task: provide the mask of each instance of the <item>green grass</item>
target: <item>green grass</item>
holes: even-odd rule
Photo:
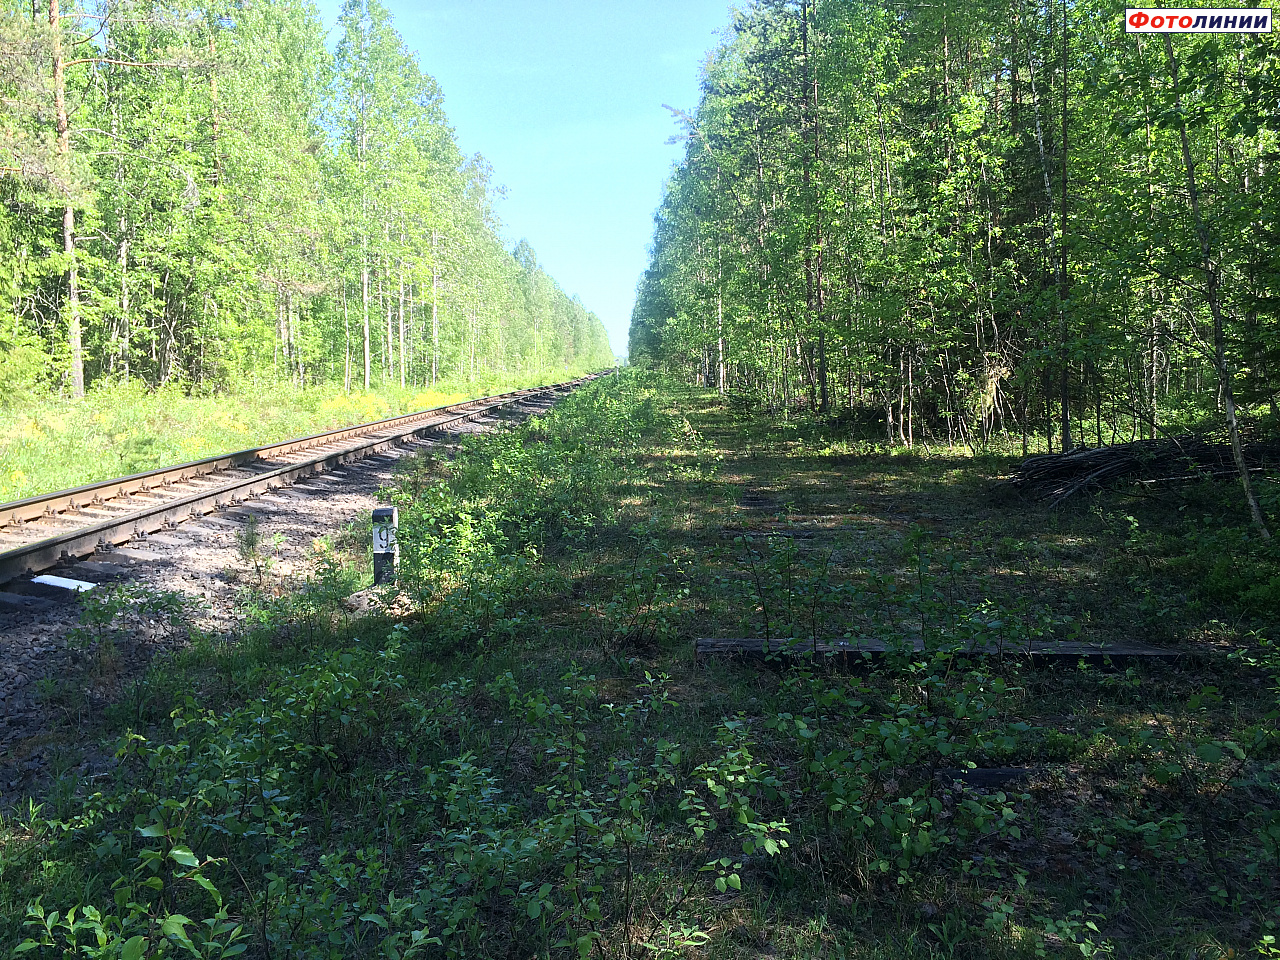
[[[191,395],[178,386],[149,390],[137,382],[100,385],[81,400],[24,397],[8,407],[0,400],[0,503],[142,471],[447,404],[531,384],[513,379],[480,384],[442,382],[435,388],[384,388],[345,394],[328,384],[301,389],[288,382],[244,382],[228,394]]]
[[[1215,566],[1205,528],[1238,533],[1247,526],[1228,485],[1187,488],[1162,502],[1108,495],[1059,513],[991,497],[991,482],[1011,461],[948,455],[831,454],[843,428],[818,422],[783,427],[732,413],[716,397],[671,387],[632,371],[574,394],[550,415],[506,434],[466,441],[456,457],[417,462],[400,475],[403,616],[352,620],[339,600],[369,577],[359,537],[324,548],[307,583],[267,583],[246,573],[249,633],[236,643],[212,637],[157,663],[96,730],[118,750],[119,764],[91,783],[71,777],[90,738],[69,728],[53,753],[66,776],[43,790],[37,814],[14,810],[0,830],[0,939],[52,957],[102,936],[105,954],[285,957],[1189,957],[1264,955],[1280,921],[1280,808],[1276,610],[1243,603],[1248,588],[1187,576],[1189,554]],[[761,635],[767,617],[771,635],[926,637],[929,654],[891,656],[851,675],[810,668],[692,661],[694,637]],[[1113,669],[973,659],[960,652],[970,640],[996,638],[1142,639],[1203,650],[1183,663]],[[999,790],[958,787],[937,772],[969,765],[1028,767],[1028,776]],[[89,623],[124,632],[160,601],[140,596]],[[72,905],[99,910],[89,928],[67,928]],[[89,670],[102,669],[103,641],[90,637]],[[47,922],[21,925],[36,897]],[[74,703],[74,678],[49,701]],[[1273,562],[1263,548],[1247,544],[1256,565]]]

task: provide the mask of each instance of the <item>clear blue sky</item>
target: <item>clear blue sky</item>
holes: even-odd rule
[[[698,103],[700,66],[729,20],[729,0],[557,0],[384,0],[408,46],[418,52],[420,63],[442,86],[447,113],[465,153],[480,153],[493,165],[495,182],[508,190],[498,208],[509,244],[526,237],[548,273],[604,320],[615,352],[624,354],[636,282],[646,265],[654,212],[660,201],[664,182],[684,147],[665,143],[679,129],[663,103],[691,111]],[[335,25],[342,0],[318,0],[327,27]]]

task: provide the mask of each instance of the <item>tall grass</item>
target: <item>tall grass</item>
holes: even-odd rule
[[[515,379],[499,383],[467,384],[441,382],[433,389],[391,387],[347,393],[331,385],[301,388],[285,382],[246,382],[227,394],[208,396],[188,395],[180,386],[149,390],[139,383],[102,385],[80,400],[62,398],[24,399],[6,407],[0,397],[0,503],[136,472],[443,405],[529,384]]]

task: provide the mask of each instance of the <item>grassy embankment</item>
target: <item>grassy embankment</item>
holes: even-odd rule
[[[474,384],[442,382],[434,389],[387,387],[346,393],[330,384],[301,389],[289,382],[245,382],[226,394],[190,395],[180,385],[149,392],[141,383],[107,385],[94,389],[85,399],[41,398],[28,394],[0,400],[0,503],[92,482],[420,410],[534,384],[515,379]],[[562,380],[579,375],[564,373]]]
[[[92,784],[60,779],[35,811],[4,820],[0,872],[0,936],[45,954],[101,939],[107,956],[400,957],[1219,957],[1274,954],[1280,874],[1277,706],[1280,689],[1275,610],[1250,591],[1275,571],[1274,555],[1243,542],[1245,521],[1228,486],[1184,488],[1159,501],[1110,495],[1058,514],[991,499],[990,482],[1008,460],[876,453],[823,424],[777,425],[731,414],[717,397],[667,390],[630,372],[572,396],[549,416],[505,435],[469,441],[456,459],[422,463],[400,479],[404,586],[415,611],[406,618],[349,620],[338,600],[359,578],[327,553],[314,578],[279,600],[247,596],[254,624],[237,644],[199,637],[191,651],[160,663],[96,731],[118,745],[119,765]],[[928,655],[892,655],[853,674],[692,661],[692,637],[762,635],[925,637]],[[960,652],[975,639],[1132,638],[1204,651],[1174,665],[1032,667],[1015,655],[977,661]],[[1003,787],[963,787],[950,774],[971,765],[1026,769]],[[77,750],[61,747],[59,764],[74,770]]]

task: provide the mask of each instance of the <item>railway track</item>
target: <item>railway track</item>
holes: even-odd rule
[[[307,477],[322,474],[351,461],[375,455],[412,437],[427,435],[523,401],[569,391],[599,375],[593,375],[563,384],[515,391],[146,472],[0,505],[0,584],[173,527],[186,520],[215,513]]]

